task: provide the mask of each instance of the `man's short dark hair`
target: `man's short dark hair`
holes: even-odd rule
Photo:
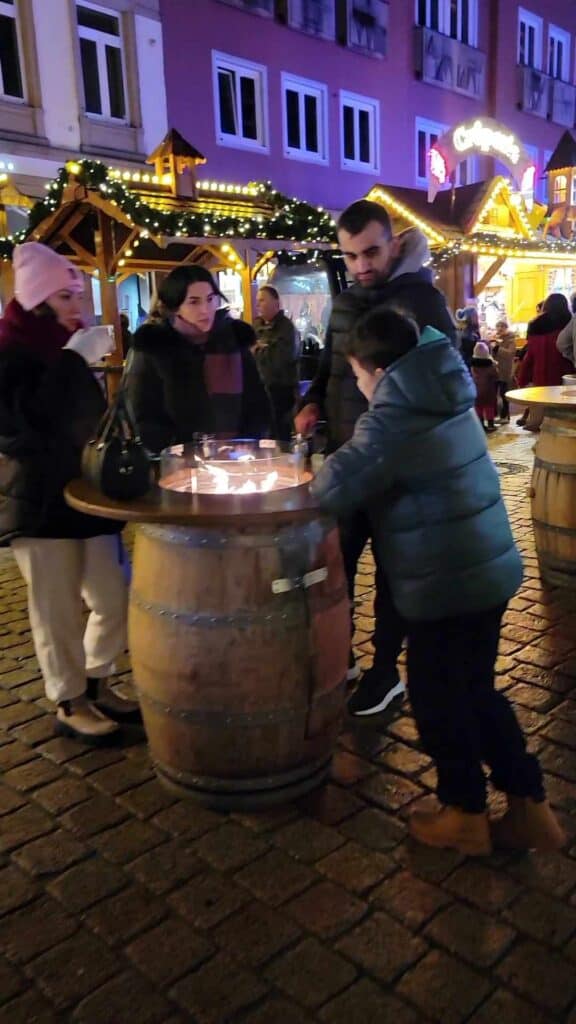
[[[419,340],[419,330],[415,321],[408,316],[396,310],[381,306],[366,314],[358,323],[346,343],[345,350],[347,357],[353,357],[366,369],[386,368],[417,345]]]
[[[262,292],[266,292],[270,294],[272,298],[276,300],[276,301],[280,301],[280,295],[276,288],[270,285],[266,284],[259,287],[258,291]]]
[[[365,229],[368,224],[374,221],[381,224],[388,239],[392,238],[392,228],[390,218],[386,210],[378,203],[368,200],[360,200],[353,203],[344,210],[337,223],[337,231],[344,230],[354,237]]]

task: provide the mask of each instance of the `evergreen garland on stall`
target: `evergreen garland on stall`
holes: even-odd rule
[[[255,203],[265,204],[272,209],[272,217],[258,213],[235,216],[206,211],[165,211],[149,205],[144,197],[126,187],[124,183],[111,175],[105,165],[98,161],[82,160],[75,163],[74,178],[78,184],[94,191],[98,190],[105,199],[115,204],[145,232],[172,237],[187,237],[210,238],[234,237],[285,240],[295,242],[335,242],[335,223],[330,214],[303,201],[288,197],[273,189],[270,183],[256,184],[257,194],[251,197]],[[30,210],[27,227],[13,236],[0,238],[0,259],[10,259],[15,245],[25,240],[60,204],[64,189],[69,183],[71,170],[63,166],[55,180],[46,186],[47,195]]]

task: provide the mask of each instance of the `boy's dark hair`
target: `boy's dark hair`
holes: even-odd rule
[[[392,228],[390,218],[386,210],[378,203],[368,200],[359,200],[348,206],[341,215],[337,223],[337,231],[344,230],[354,237],[365,229],[368,224],[375,221],[382,225],[387,239],[392,239]]]
[[[266,284],[259,287],[258,291],[262,292],[266,292],[270,294],[275,301],[280,301],[280,295],[276,288],[270,285]]]
[[[345,352],[347,357],[353,357],[366,369],[386,368],[417,345],[419,338],[419,330],[415,321],[397,310],[381,306],[371,311],[360,320],[346,343]]]
[[[197,283],[206,283],[210,285],[214,293],[223,297],[211,273],[202,266],[180,266],[171,271],[169,275],[162,281],[158,291],[158,296],[163,308],[169,313],[173,313],[181,306],[185,299],[189,285]]]

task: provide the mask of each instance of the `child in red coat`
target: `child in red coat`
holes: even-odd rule
[[[481,341],[476,343],[473,352],[473,357],[471,361],[471,373],[476,386],[477,396],[475,404],[476,412],[486,432],[493,432],[495,428],[495,419],[497,411],[498,376],[497,366],[491,355],[487,344]]]

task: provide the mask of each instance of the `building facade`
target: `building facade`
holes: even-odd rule
[[[107,164],[140,165],[167,131],[163,42],[158,0],[99,0],[98,4],[82,0],[0,0],[0,171],[9,171],[14,184],[28,196],[42,196],[45,183],[55,176],[62,164],[73,155],[104,160]]]
[[[563,130],[575,124],[576,37],[573,0],[531,0],[529,8],[513,0],[200,0],[161,0],[169,121],[208,157],[207,175],[225,180],[271,180],[276,188],[337,211],[378,183],[426,188],[427,155],[433,141],[453,124],[488,115],[510,127],[522,139],[536,166],[536,192],[544,196],[543,169]],[[501,170],[494,160],[477,157],[462,162],[456,173],[456,185],[482,179]]]

